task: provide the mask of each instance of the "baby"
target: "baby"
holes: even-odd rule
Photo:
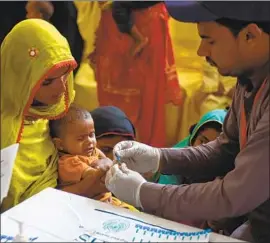
[[[59,186],[63,188],[73,185],[78,185],[78,189],[74,193],[82,195],[83,194],[80,190],[80,182],[87,178],[87,196],[94,199],[113,204],[113,205],[135,210],[132,206],[128,205],[113,197],[110,192],[106,189],[104,181],[106,174],[106,170],[100,168],[104,166],[108,169],[113,165],[113,162],[104,155],[100,150],[96,148],[96,141],[94,123],[90,113],[88,111],[72,105],[66,115],[61,119],[50,121],[50,129],[52,138],[59,153],[58,169],[59,181]]]

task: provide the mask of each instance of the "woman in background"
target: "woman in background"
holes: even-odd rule
[[[99,104],[102,106],[111,105],[117,106],[126,113],[138,131],[138,140],[151,145],[159,147],[165,146],[166,141],[165,134],[165,104],[171,102],[178,105],[181,104],[181,91],[178,80],[170,36],[168,26],[168,14],[163,2],[123,2],[117,2],[121,7],[117,14],[120,18],[117,26],[113,17],[111,8],[106,8],[101,14],[101,19],[96,34],[95,49],[89,58],[90,64],[94,67],[97,84]],[[119,24],[128,25],[130,17],[126,10],[132,11],[133,20],[132,24],[136,26],[144,37],[148,39],[148,43],[140,54],[134,57],[129,51],[133,48],[134,40],[128,35],[119,31]]]

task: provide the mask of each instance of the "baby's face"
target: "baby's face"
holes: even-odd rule
[[[65,133],[62,137],[62,149],[66,152],[72,155],[75,155],[92,156],[96,147],[96,140],[94,127],[94,123],[92,119],[89,119],[85,120],[78,120],[71,123],[66,124]]]

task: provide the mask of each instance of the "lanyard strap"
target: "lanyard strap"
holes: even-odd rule
[[[241,105],[241,109],[240,126],[240,149],[243,149],[245,146],[247,142],[247,122],[245,110],[244,105],[244,98]],[[261,96],[262,92],[263,91],[267,81],[267,79],[265,79],[263,83],[257,93],[255,97],[253,102],[252,109],[253,111],[253,107],[255,107],[256,106],[258,101]]]

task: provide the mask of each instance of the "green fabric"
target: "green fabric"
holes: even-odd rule
[[[179,178],[177,176],[173,175],[163,175],[161,174],[159,179],[158,182],[159,184],[168,185],[168,184],[171,185],[179,185],[180,183]]]
[[[158,172],[156,173],[155,173],[153,177],[149,180],[152,182],[155,182],[159,184],[168,185],[168,184],[171,185],[177,185],[181,184],[181,181],[180,181],[178,176],[172,175],[164,175]]]
[[[71,70],[77,65],[71,54],[67,40],[58,32],[54,26],[45,21],[37,19],[29,19],[19,23],[11,30],[2,43],[1,48],[1,149],[18,142],[19,148],[15,162],[8,196],[3,201],[1,208],[2,212],[12,207],[35,194],[48,187],[55,187],[57,183],[57,152],[53,144],[49,135],[48,119],[55,119],[60,116],[64,115],[74,98],[75,93],[73,89],[73,76],[72,71],[67,79],[67,87],[64,97],[56,104],[48,106],[31,107],[36,92],[50,71],[62,66],[70,66]],[[30,114],[35,118],[43,118],[32,122],[26,122],[25,116]],[[35,51],[36,55],[30,56],[31,49]]]
[[[189,146],[191,146],[191,142],[193,138],[197,135],[198,130],[204,125],[210,122],[216,122],[222,125],[224,121],[227,111],[222,109],[215,109],[217,110],[213,110],[203,115],[193,130],[191,134],[175,145],[172,147],[177,148],[183,148]]]

